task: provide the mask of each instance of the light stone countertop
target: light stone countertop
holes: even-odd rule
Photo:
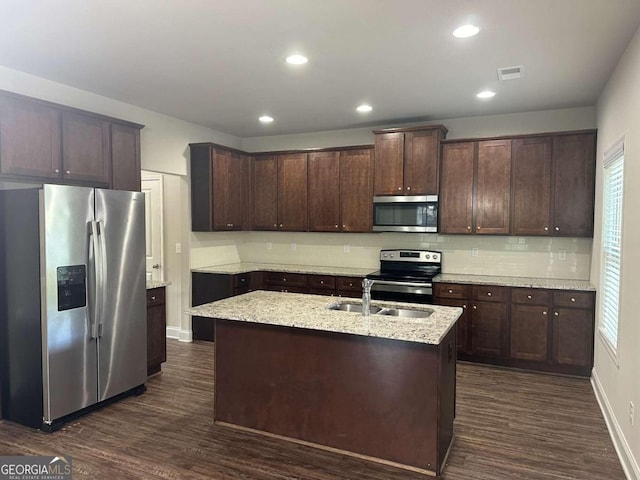
[[[167,281],[147,281],[146,284],[146,288],[147,290],[156,288],[165,287],[171,284],[171,282]]]
[[[228,298],[188,309],[186,313],[190,315],[290,327],[383,338],[435,345],[439,344],[447,333],[453,326],[462,313],[462,308],[380,301],[372,300],[371,305],[399,306],[434,311],[428,318],[401,318],[382,315],[369,315],[369,322],[359,313],[329,310],[328,306],[339,301],[351,303],[361,303],[360,299],[340,299],[325,296],[265,291],[255,291],[249,293]]]
[[[296,265],[265,263],[248,263],[244,262],[215,266],[211,266],[195,268],[191,269],[192,272],[225,274],[237,274],[255,271],[271,271],[293,273],[313,274],[343,276],[350,276],[363,277],[376,269],[368,269],[349,267],[319,266],[305,265]]]
[[[535,288],[563,290],[590,291],[596,291],[595,287],[588,281],[584,280],[558,279],[537,278],[527,277],[492,276],[480,275],[454,274],[449,274],[443,273],[433,279],[434,283],[453,283],[472,284]]]

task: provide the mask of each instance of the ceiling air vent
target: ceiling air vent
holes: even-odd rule
[[[511,80],[520,78],[522,75],[523,66],[515,66],[511,67],[497,68],[498,78],[501,80]]]

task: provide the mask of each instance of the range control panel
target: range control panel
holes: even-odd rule
[[[86,265],[74,265],[72,266],[65,266],[57,267],[57,283],[58,311],[63,311],[86,306]]]
[[[389,249],[380,251],[380,261],[409,262],[432,263],[441,263],[441,252],[424,250],[404,250]]]

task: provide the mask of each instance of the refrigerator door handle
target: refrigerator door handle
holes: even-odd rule
[[[108,273],[107,264],[107,255],[106,236],[104,230],[104,223],[99,221],[97,223],[97,228],[100,246],[100,253],[99,257],[100,269],[100,281],[98,285],[100,304],[99,302],[100,316],[98,317],[97,328],[97,337],[101,337],[103,329],[103,317],[102,313],[105,307],[104,302],[106,301],[105,294],[108,283],[107,278]]]
[[[93,248],[93,270],[94,274],[92,284],[89,288],[90,292],[89,298],[90,298],[89,312],[90,338],[93,339],[98,339],[98,329],[99,307],[101,304],[101,300],[99,299],[100,291],[99,285],[100,283],[100,274],[98,271],[98,263],[97,259],[100,255],[99,251],[98,236],[98,225],[96,221],[91,221],[89,235],[91,238],[91,245]],[[91,257],[90,254],[88,264],[90,263]]]

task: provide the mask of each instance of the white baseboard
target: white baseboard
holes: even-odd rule
[[[640,469],[631,449],[624,435],[617,419],[614,415],[611,406],[599,380],[596,370],[592,370],[591,383],[598,403],[602,412],[616,451],[621,462],[622,467],[628,480],[640,480]]]
[[[183,330],[178,327],[171,327],[167,326],[166,329],[166,338],[177,339],[182,342],[193,342],[192,330]]]

